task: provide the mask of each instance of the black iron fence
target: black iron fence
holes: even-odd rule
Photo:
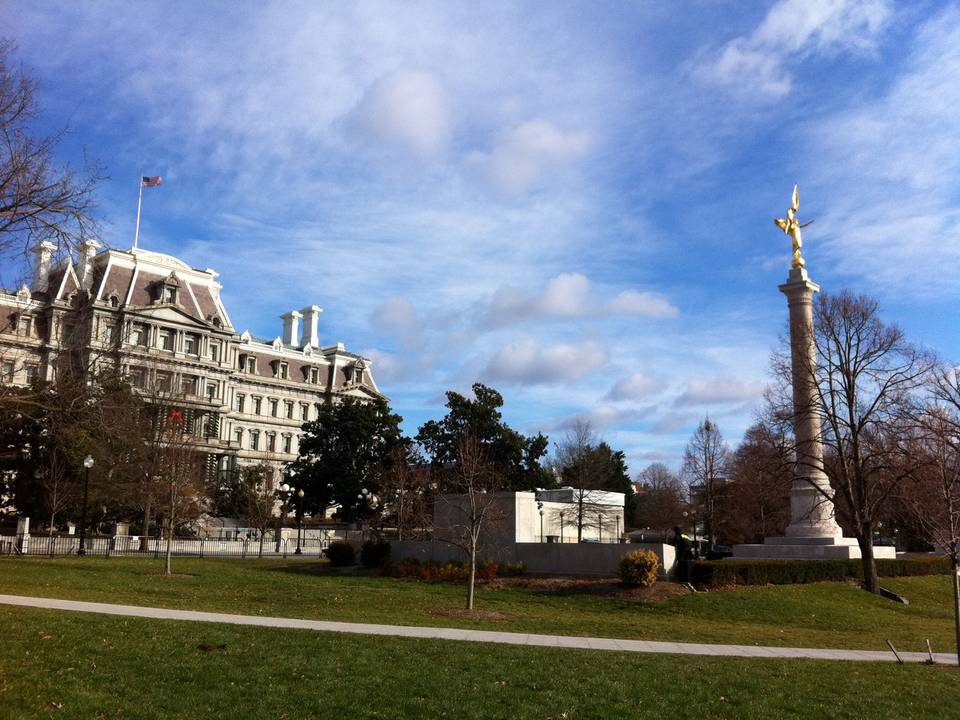
[[[168,542],[165,538],[142,538],[133,536],[87,537],[81,554],[79,536],[10,535],[0,537],[0,555],[45,556],[49,557],[79,555],[106,557],[118,556],[131,557],[162,557],[167,552]],[[179,557],[284,558],[292,556],[321,557],[329,542],[326,538],[303,540],[298,545],[296,540],[284,538],[278,541],[267,536],[262,541],[257,538],[234,540],[175,538],[169,541],[171,554]]]

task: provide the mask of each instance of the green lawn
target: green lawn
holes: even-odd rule
[[[678,718],[738,719],[910,719],[952,717],[960,703],[960,674],[956,669],[910,665],[761,659],[695,658],[387,638],[112,617],[0,606],[0,720],[56,718],[163,720],[182,718],[417,718],[569,720],[620,718],[660,720]],[[202,652],[199,645],[226,647]]]
[[[236,613],[393,624],[471,627],[495,630],[681,641],[886,650],[885,639],[891,639],[900,650],[924,651],[927,637],[938,652],[954,650],[949,577],[886,579],[883,584],[908,597],[912,603],[906,607],[866,593],[845,583],[761,587],[687,595],[658,606],[608,597],[561,595],[525,589],[479,589],[477,607],[505,614],[502,620],[471,620],[435,614],[463,606],[464,585],[335,575],[318,562],[175,559],[174,570],[184,575],[168,579],[160,575],[162,564],[154,560],[86,558],[80,559],[0,558],[0,592],[5,593]]]

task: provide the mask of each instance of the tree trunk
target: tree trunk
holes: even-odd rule
[[[275,528],[275,552],[278,553],[281,551],[282,537],[282,530],[287,515],[285,505],[281,512],[281,515],[277,517]]]
[[[874,554],[872,526],[872,523],[862,523],[859,535],[857,539],[861,551],[864,580],[864,589],[875,594],[879,594],[879,582]]]
[[[960,558],[954,557],[952,566],[953,572],[953,587],[955,618],[955,625],[958,663],[960,663]]]
[[[471,540],[470,549],[470,562],[468,586],[467,605],[467,610],[473,610],[474,606],[475,581],[476,561],[476,542]]]
[[[171,567],[172,547],[172,537],[174,528],[175,508],[175,488],[171,482],[170,495],[170,505],[168,517],[168,526],[167,541],[165,557],[165,575],[172,575]]]
[[[152,506],[151,497],[148,495],[146,499],[143,516],[143,524],[139,544],[139,552],[145,553],[149,551],[149,529],[152,518]]]
[[[170,576],[172,573],[171,567],[172,547],[173,519],[171,516],[168,520],[167,539],[165,557],[165,575]]]

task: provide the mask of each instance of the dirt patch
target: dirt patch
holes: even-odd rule
[[[629,588],[612,579],[560,578],[525,578],[505,578],[492,581],[490,587],[520,587],[550,594],[565,595],[582,594],[609,597],[613,597],[645,603],[660,604],[690,593],[689,589],[682,584],[663,581],[656,582],[653,586],[646,588]]]
[[[452,609],[450,610],[432,610],[427,613],[431,616],[460,619],[483,620],[495,621],[512,619],[509,614],[499,612],[476,609],[471,610],[463,609]]]

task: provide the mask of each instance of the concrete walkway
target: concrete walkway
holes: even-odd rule
[[[37,608],[169,620],[222,623],[239,625],[299,629],[369,635],[466,641],[504,644],[629,652],[753,658],[801,658],[856,661],[897,661],[890,651],[874,651],[683,643],[486,631],[465,629],[368,624],[229,614],[65,600],[0,594],[0,604]],[[925,653],[899,653],[904,662],[923,662],[929,659]],[[937,664],[958,664],[954,654],[934,653]]]

